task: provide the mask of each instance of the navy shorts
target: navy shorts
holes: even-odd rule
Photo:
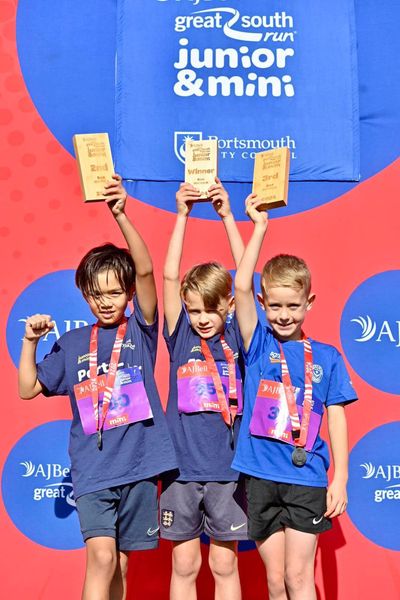
[[[160,532],[162,538],[177,541],[183,541],[197,538],[203,533],[218,541],[233,541],[247,539],[247,523],[244,479],[237,482],[186,482],[176,481],[164,483],[160,499]]]
[[[103,536],[115,538],[118,549],[123,551],[153,549],[157,547],[159,534],[157,492],[157,478],[150,479],[89,493],[79,497],[76,502],[83,538],[85,542],[90,538]]]
[[[246,480],[246,488],[248,508],[248,523],[249,539],[257,541],[264,540],[274,533],[286,527],[304,532],[317,534],[328,530],[332,527],[330,519],[323,516],[326,511],[326,488],[283,483],[271,481],[249,476]]]

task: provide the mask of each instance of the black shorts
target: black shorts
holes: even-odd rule
[[[271,481],[249,476],[246,480],[246,489],[248,508],[248,538],[255,541],[264,540],[276,532],[286,527],[304,532],[317,534],[328,530],[332,527],[330,519],[323,516],[326,511],[326,488],[282,483]]]

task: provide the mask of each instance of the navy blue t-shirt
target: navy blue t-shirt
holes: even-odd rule
[[[102,450],[97,449],[97,435],[86,435],[82,427],[74,391],[74,385],[89,381],[89,346],[91,325],[65,333],[54,345],[51,352],[37,366],[38,378],[44,388],[44,395],[69,395],[71,404],[72,416],[69,449],[71,461],[71,472],[75,498],[95,491],[146,479],[177,467],[176,456],[154,379],[154,367],[156,356],[158,332],[158,320],[150,325],[146,324],[135,297],[134,302],[134,312],[129,318],[119,360],[118,369],[139,367],[154,418],[104,431]],[[118,325],[107,327],[100,327],[98,341],[98,374],[107,373],[112,350]]]
[[[192,360],[206,361],[201,351],[201,338],[192,328],[183,307],[173,334],[169,336],[166,323],[163,330],[170,356],[170,386],[169,397],[166,414],[168,423],[177,455],[180,474],[177,479],[181,481],[236,481],[239,475],[231,466],[240,426],[241,416],[236,416],[233,431],[233,444],[230,430],[219,412],[199,412],[187,414],[178,412],[177,376],[178,368]],[[243,361],[240,352],[240,335],[236,318],[225,325],[224,337],[228,345],[232,349],[243,381],[244,368]],[[206,341],[216,362],[227,363],[222,347],[219,333]]]
[[[293,445],[278,440],[252,435],[249,430],[260,379],[282,382],[279,344],[268,327],[264,327],[258,322],[249,349],[245,356],[246,367],[245,400],[244,411],[236,455],[232,466],[246,474],[272,481],[319,487],[325,487],[327,483],[327,472],[329,465],[329,454],[327,444],[318,434],[311,451],[307,453],[307,463],[300,468],[292,464]],[[356,393],[353,387],[342,357],[338,351],[332,346],[310,339],[313,356],[313,402],[319,404],[322,408],[337,404],[347,404],[357,399]],[[304,389],[304,345],[296,341],[287,341],[282,343],[293,387]]]

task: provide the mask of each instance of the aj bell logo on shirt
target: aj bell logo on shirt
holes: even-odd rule
[[[395,480],[400,480],[400,464],[392,464],[375,466],[370,462],[366,463],[363,463],[359,466],[364,470],[363,479],[374,479],[380,482],[388,483]],[[374,494],[374,501],[379,503],[383,501],[400,500],[400,482],[398,483],[389,485],[381,489],[377,489],[373,490]]]
[[[72,483],[64,480],[70,477],[70,468],[57,463],[40,464],[36,465],[29,460],[19,463],[25,470],[21,477],[27,478],[32,477],[37,479],[39,485],[33,488],[32,499],[39,502],[48,499],[52,500],[63,498],[68,505],[74,507],[76,506],[73,494]],[[43,486],[43,481],[53,481]],[[54,480],[62,478],[61,482]]]

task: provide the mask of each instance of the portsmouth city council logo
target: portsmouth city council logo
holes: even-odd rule
[[[186,142],[191,141],[199,141],[203,139],[203,136],[202,132],[192,132],[174,131],[174,151],[176,156],[180,162],[185,163],[185,158],[186,152],[185,150]]]
[[[2,491],[4,503],[7,512],[16,527],[31,540],[46,547],[57,549],[76,549],[83,546],[78,520],[71,478],[69,455],[67,451],[70,426],[70,422],[65,420],[46,423],[26,433],[11,450],[5,464],[2,477]]]
[[[400,501],[400,422],[392,422],[380,426],[366,434],[356,445],[350,454],[348,491],[349,497],[348,513],[353,523],[360,532],[371,541],[383,547],[393,550],[400,550],[400,538],[396,525],[399,519]]]
[[[341,341],[346,356],[351,365],[361,378],[371,385],[380,390],[395,394],[400,394],[400,379],[398,375],[398,368],[400,361],[400,271],[394,270],[376,274],[360,284],[348,299],[343,311],[341,321]]]

